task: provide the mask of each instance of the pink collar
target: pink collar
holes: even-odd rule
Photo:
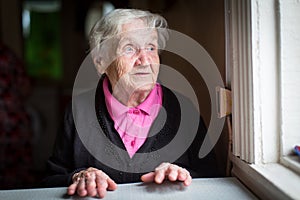
[[[107,77],[105,77],[103,83],[103,87],[105,98],[106,105],[109,113],[113,120],[117,119],[122,115],[130,110],[132,110],[133,108],[128,107],[119,102],[111,93],[109,89],[109,84],[110,84]],[[150,116],[154,116],[156,117],[158,113],[158,110],[156,106],[161,106],[162,104],[162,90],[160,84],[156,83],[155,87],[152,90],[146,99],[146,100],[136,107],[134,109],[138,109],[142,111],[146,114]],[[156,107],[155,109],[153,108]]]

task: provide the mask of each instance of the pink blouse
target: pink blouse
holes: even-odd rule
[[[109,113],[114,122],[114,127],[119,134],[123,142],[130,157],[131,158],[144,143],[148,135],[151,126],[153,122],[157,116],[160,109],[162,105],[162,90],[161,85],[157,83],[148,96],[144,102],[139,105],[135,107],[128,107],[119,102],[111,93],[109,89],[109,82],[107,76],[103,83],[103,87],[106,105]]]

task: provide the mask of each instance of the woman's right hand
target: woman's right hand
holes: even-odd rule
[[[67,191],[68,195],[74,195],[76,191],[78,195],[82,197],[85,196],[91,196],[93,197],[98,195],[101,198],[105,197],[107,190],[114,190],[117,188],[117,184],[107,175],[102,171],[98,169],[90,167],[88,169],[80,171],[80,172],[73,175],[73,183],[69,186]]]

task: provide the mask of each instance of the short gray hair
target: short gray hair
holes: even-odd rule
[[[101,43],[108,39],[113,38],[121,32],[121,26],[125,23],[129,22],[134,19],[142,19],[146,24],[147,28],[157,28],[158,38],[158,43],[159,49],[164,49],[166,45],[169,35],[167,28],[168,27],[166,19],[161,16],[157,14],[154,14],[148,11],[139,10],[135,9],[115,9],[106,15],[98,21],[96,23],[93,27],[90,32],[89,38],[90,48],[94,53],[93,57],[97,55],[94,54],[100,53]]]

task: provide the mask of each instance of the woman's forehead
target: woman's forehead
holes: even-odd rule
[[[129,43],[132,44],[137,44],[142,45],[151,43],[152,44],[157,44],[158,39],[157,37],[157,33],[156,35],[154,31],[150,32],[148,30],[148,33],[142,32],[131,32],[131,35],[128,31],[128,34],[125,34],[120,38],[119,43],[120,45]]]
[[[147,26],[146,25],[144,21],[140,19],[134,19],[134,20],[129,22],[122,25],[122,29],[120,35],[119,34],[121,42],[130,42],[134,41],[139,43],[143,41],[149,41],[156,42],[158,38],[157,34],[157,30],[154,28],[150,28]]]

